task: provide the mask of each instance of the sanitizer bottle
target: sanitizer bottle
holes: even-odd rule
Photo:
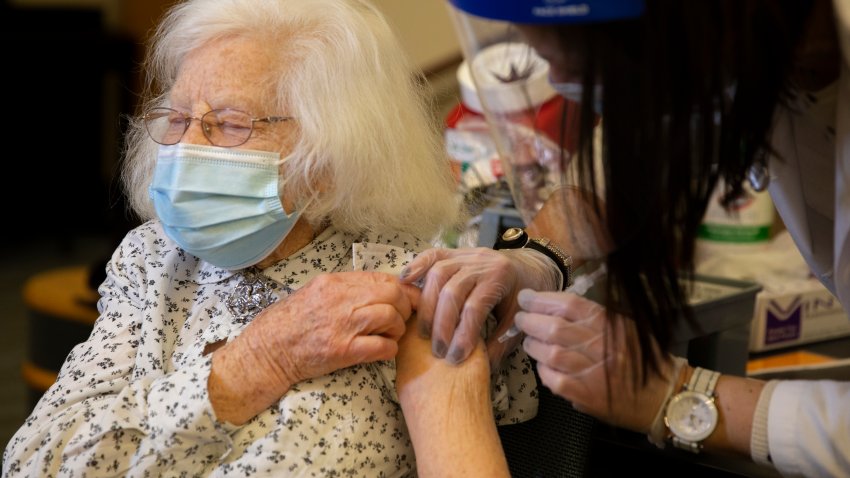
[[[744,183],[744,194],[725,209],[721,201],[724,185],[721,180],[717,186],[710,200],[698,234],[696,265],[717,254],[728,253],[736,253],[762,250],[769,244],[771,227],[775,216],[775,208],[767,191],[755,192],[748,183]]]

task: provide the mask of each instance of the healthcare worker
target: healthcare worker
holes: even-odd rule
[[[693,273],[695,238],[710,195],[719,180],[728,185],[725,198],[730,203],[743,197],[745,180],[757,191],[767,187],[781,217],[815,275],[850,311],[850,0],[770,0],[730,1],[640,0],[530,1],[451,0],[454,22],[504,164],[511,191],[532,239],[545,235],[551,242],[519,237],[488,249],[429,250],[409,266],[403,281],[425,281],[418,315],[435,354],[457,363],[465,358],[488,312],[500,317],[502,332],[513,326],[524,334],[487,345],[493,363],[519,342],[536,361],[542,383],[582,411],[614,425],[647,434],[652,443],[703,453],[730,453],[749,457],[788,476],[850,476],[850,382],[781,380],[766,382],[693,367],[669,353],[673,332],[682,320],[693,322],[681,276]],[[529,46],[548,63],[548,78],[554,90],[582,105],[579,123],[563,125],[563,138],[578,135],[578,150],[571,154],[560,151],[558,167],[545,166],[541,155],[553,153],[524,132],[534,119],[499,106],[505,95],[515,95],[535,72],[533,56],[516,53]],[[564,274],[607,270],[607,279],[593,302],[575,292],[527,290],[538,274],[553,274],[520,261],[518,251],[526,255],[547,254]],[[539,165],[535,181],[526,180],[536,157]],[[601,141],[594,141],[594,126],[600,114]],[[555,245],[573,257],[562,261]]]

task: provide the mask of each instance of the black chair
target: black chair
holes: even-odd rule
[[[592,434],[596,420],[590,416],[575,410],[568,401],[554,394],[542,384],[536,370],[536,363],[534,369],[538,384],[539,402],[539,409],[536,417],[526,422],[498,427],[501,440],[513,478],[568,478],[588,476],[588,460],[590,452]]]

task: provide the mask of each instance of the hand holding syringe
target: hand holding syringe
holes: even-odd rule
[[[606,274],[607,270],[604,263],[590,273],[580,275],[574,279],[573,284],[568,287],[564,292],[570,292],[582,296],[584,296],[591,287],[602,277]],[[519,334],[520,330],[516,325],[512,325],[503,335],[498,338],[498,342],[502,343]]]

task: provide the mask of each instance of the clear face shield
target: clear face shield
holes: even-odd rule
[[[575,156],[580,106],[558,94],[550,83],[550,64],[536,53],[515,24],[525,25],[586,22],[637,16],[643,11],[643,2],[633,0],[576,2],[568,0],[539,0],[518,2],[509,0],[451,0],[450,12],[465,58],[465,65],[472,79],[502,163],[505,180],[508,184],[516,208],[531,235],[548,238],[570,255],[576,265],[603,258],[614,249],[604,217],[602,198],[605,186],[600,173],[590,179],[596,186],[594,195],[585,173],[578,170]],[[619,4],[622,9],[611,12],[611,3]]]

